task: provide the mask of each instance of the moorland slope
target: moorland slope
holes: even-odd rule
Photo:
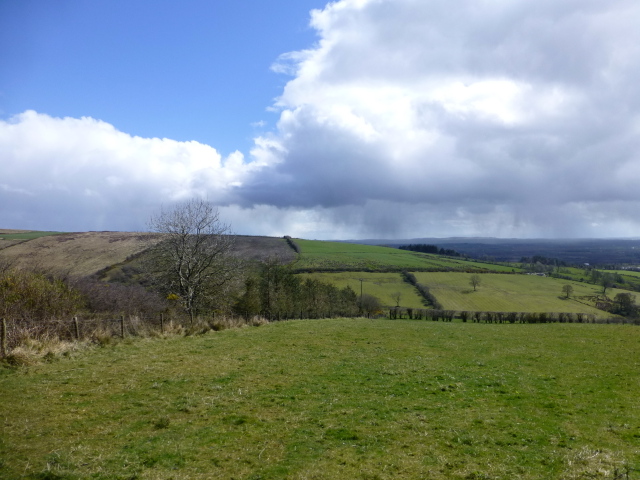
[[[10,235],[8,231],[4,239],[0,240],[0,260],[19,267],[24,267],[76,276],[86,276],[126,263],[147,250],[162,240],[162,234],[139,232],[87,232],[61,233],[38,236],[36,231],[31,238],[25,237],[26,232],[22,231],[20,236]],[[263,259],[276,256],[286,262],[294,260],[296,255],[283,238],[253,236],[236,236],[233,254],[248,259]]]

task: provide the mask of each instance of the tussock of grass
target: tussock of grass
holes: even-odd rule
[[[615,452],[605,451],[587,447],[582,447],[576,451],[572,452],[567,456],[566,463],[566,470],[563,474],[562,478],[566,480],[599,479],[607,480],[611,479],[613,480],[635,478],[629,476],[630,470],[629,466],[620,452]]]
[[[31,366],[36,365],[42,362],[50,362],[60,357],[67,357],[75,353],[87,348],[87,342],[74,342],[64,341],[54,337],[47,337],[38,339],[27,338],[23,339],[20,345],[12,350],[3,360],[7,364],[13,366]]]

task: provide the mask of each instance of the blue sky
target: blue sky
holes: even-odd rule
[[[272,2],[191,0],[180,1],[154,0],[66,0],[51,2],[40,0],[1,0],[0,5],[0,45],[3,65],[0,74],[0,115],[5,118],[30,109],[58,117],[91,117],[103,120],[132,135],[170,138],[181,141],[194,140],[212,145],[225,156],[237,149],[248,151],[256,133],[272,127],[278,116],[266,110],[280,94],[288,78],[269,69],[281,53],[310,47],[316,39],[316,33],[309,25],[309,10],[325,6],[322,1],[294,0]]]
[[[194,197],[209,199],[237,233],[331,239],[473,236],[563,238],[640,237],[640,28],[640,4],[635,0],[537,0],[366,0],[249,2],[130,0],[90,1],[0,0],[0,228],[76,231],[97,230],[145,230],[148,218],[160,208]]]

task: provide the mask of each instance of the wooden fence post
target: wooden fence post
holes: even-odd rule
[[[79,326],[77,315],[73,317],[74,331],[75,335],[75,339],[78,340],[80,339]]]
[[[7,344],[7,330],[6,321],[3,317],[1,321],[0,334],[0,357],[4,358],[5,357],[6,357],[8,353]]]
[[[160,316],[161,334],[164,334],[164,314],[162,313],[161,312]]]
[[[125,338],[125,334],[124,319],[125,318],[124,315],[121,315],[120,320],[121,333],[121,337],[124,339]]]

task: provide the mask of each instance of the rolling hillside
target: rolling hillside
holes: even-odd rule
[[[564,313],[582,313],[594,315],[598,318],[610,318],[612,314],[596,308],[592,297],[602,291],[600,286],[578,281],[584,274],[583,270],[571,269],[573,280],[528,275],[517,265],[474,261],[406,251],[388,247],[320,241],[296,240],[301,252],[295,267],[299,271],[310,271],[304,275],[343,287],[349,285],[359,294],[362,282],[363,293],[377,296],[385,307],[396,307],[395,293],[401,293],[400,306],[404,308],[425,308],[425,303],[416,288],[404,281],[400,272],[404,270],[414,273],[419,283],[425,285],[446,310]],[[481,285],[475,293],[469,283],[471,273],[480,274]],[[568,283],[574,287],[574,293],[569,300],[562,295],[562,286]],[[609,289],[608,294],[611,299],[618,293],[626,291],[621,289]]]
[[[415,287],[404,281],[401,271],[415,272],[419,283],[425,285],[445,309],[477,311],[568,312],[593,314],[601,318],[611,315],[595,308],[594,300],[577,298],[596,294],[599,287],[580,281],[586,272],[575,269],[565,269],[573,280],[564,280],[523,275],[519,265],[475,261],[413,252],[387,247],[323,241],[295,239],[299,255],[289,246],[284,238],[248,236],[237,236],[234,254],[247,259],[258,260],[277,258],[286,263],[290,263],[294,272],[342,287],[349,286],[357,293],[361,292],[377,296],[385,307],[394,307],[397,303],[396,294],[400,294],[400,306],[406,308],[427,308],[428,304]],[[127,232],[92,232],[70,233],[0,230],[0,262],[8,264],[78,276],[106,272],[105,279],[121,278],[119,271],[162,239],[160,234]],[[469,277],[473,272],[481,275],[481,287],[474,293],[469,284]],[[570,299],[563,298],[561,290],[566,282],[574,286],[574,296]],[[620,272],[629,280],[635,279],[633,272]],[[610,289],[610,298],[623,290]]]
[[[44,235],[37,235],[44,232],[17,232],[12,235],[1,235],[10,239],[0,241],[11,243],[0,250],[0,260],[17,266],[55,272],[77,276],[90,275],[113,266],[121,265],[154,245],[162,239],[161,234],[129,232],[95,232],[63,233]],[[293,261],[296,255],[286,243],[284,239],[272,237],[237,236],[234,251],[235,255],[251,259],[263,259],[269,257],[277,257],[285,261]]]

